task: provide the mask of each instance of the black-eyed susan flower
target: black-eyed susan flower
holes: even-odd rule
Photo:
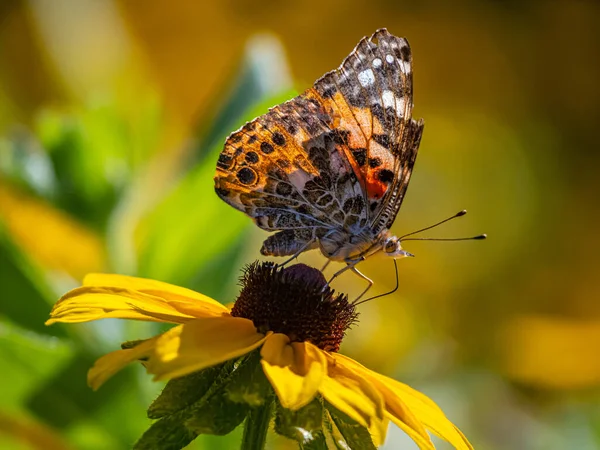
[[[283,269],[272,265],[255,263],[248,267],[242,279],[242,291],[231,309],[197,292],[157,281],[118,275],[93,274],[86,277],[83,286],[64,295],[54,307],[46,324],[83,322],[107,318],[116,318],[175,323],[175,327],[150,339],[124,344],[124,348],[101,357],[89,371],[88,383],[95,390],[110,377],[129,363],[140,360],[156,380],[171,380],[149,410],[149,417],[159,419],[138,442],[137,448],[182,448],[201,433],[226,434],[246,419],[242,448],[263,448],[266,431],[272,421],[276,432],[305,444],[312,443],[313,448],[327,448],[336,442],[344,448],[373,448],[384,441],[389,421],[393,422],[411,437],[421,449],[434,449],[428,431],[449,442],[457,449],[472,449],[470,443],[432,400],[404,384],[370,370],[337,352],[346,331],[357,320],[355,306],[329,288],[321,272],[300,264]]]

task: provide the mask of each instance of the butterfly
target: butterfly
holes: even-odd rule
[[[271,256],[296,256],[305,251],[318,248],[328,260],[347,263],[334,277],[346,270],[351,270],[367,280],[370,288],[373,282],[355,268],[357,264],[378,251],[396,259],[412,255],[403,249],[399,238],[389,232],[404,198],[416,158],[424,126],[423,120],[413,120],[412,55],[407,40],[390,34],[386,29],[379,29],[372,36],[363,38],[337,69],[327,73],[300,95],[271,109],[265,114],[246,124],[229,136],[218,159],[215,180],[215,190],[218,196],[230,205],[251,217],[260,228],[273,232],[262,244],[261,254]]]

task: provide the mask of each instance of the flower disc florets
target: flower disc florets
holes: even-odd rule
[[[318,270],[302,264],[297,264],[283,269],[274,264],[255,262],[247,267],[241,279],[242,290],[231,311],[232,316],[246,318],[252,320],[258,331],[265,333],[269,331],[286,334],[292,342],[308,341],[320,348],[329,351],[338,351],[346,330],[356,321],[358,313],[345,294],[336,294],[328,285],[322,273]]]

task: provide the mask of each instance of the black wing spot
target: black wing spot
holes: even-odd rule
[[[292,191],[292,187],[290,184],[283,182],[279,182],[277,185],[275,190],[278,195],[286,196],[290,195]]]
[[[352,198],[350,198],[345,201],[342,209],[347,215],[351,211],[354,205],[354,199]]]
[[[389,148],[389,136],[386,134],[373,134],[372,138],[379,144],[382,146],[387,149]]]
[[[407,46],[402,46],[400,49],[401,57],[402,61],[404,61],[406,62],[410,60],[411,53],[409,47]]]
[[[215,192],[221,197],[228,197],[230,193],[230,191],[226,189],[218,187],[215,187]]]
[[[274,147],[270,144],[266,142],[261,142],[260,148],[263,153],[265,154],[269,154],[273,152],[274,151]]]
[[[252,169],[247,167],[244,167],[237,172],[237,177],[240,182],[245,185],[249,185],[253,184],[256,180],[257,176],[256,172]]]
[[[368,162],[370,167],[372,168],[376,168],[382,165],[382,159],[378,157],[373,157],[375,158],[369,158]]]
[[[229,169],[233,164],[233,158],[230,154],[221,153],[218,158],[217,165],[220,168],[225,169]]]
[[[354,198],[354,203],[351,212],[353,214],[360,215],[363,210],[365,203],[363,197],[359,195]]]
[[[323,98],[332,98],[335,94],[337,91],[338,90],[334,87],[328,87],[321,94]]]
[[[284,159],[279,159],[278,158],[277,163],[281,168],[287,168],[291,165],[289,161]]]
[[[280,133],[279,132],[275,132],[274,134],[273,132],[272,140],[276,145],[281,146],[285,145],[286,144],[286,140],[284,136]]]
[[[365,148],[357,148],[351,150],[355,160],[360,167],[364,166],[366,162],[367,149]]]
[[[257,163],[259,161],[259,157],[257,153],[253,151],[249,151],[245,156],[246,163],[247,162],[251,164]]]
[[[394,177],[394,172],[388,169],[382,169],[378,172],[377,176],[379,180],[379,181],[387,183],[393,181]]]

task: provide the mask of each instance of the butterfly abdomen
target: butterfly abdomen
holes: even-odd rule
[[[283,230],[270,236],[264,241],[260,251],[264,256],[287,256],[295,254],[304,247],[307,250],[313,248],[317,245],[316,241],[311,245],[307,247],[307,243],[311,241],[313,235],[307,230]]]

